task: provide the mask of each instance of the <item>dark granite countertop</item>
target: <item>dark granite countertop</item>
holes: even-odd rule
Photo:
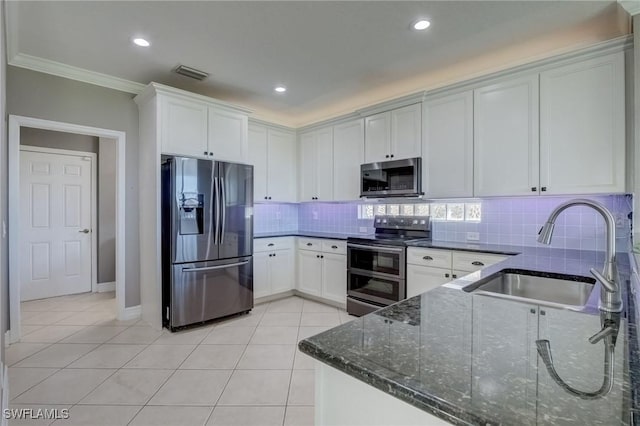
[[[350,237],[362,237],[370,234],[355,234],[335,233],[321,232],[299,231],[286,231],[284,232],[275,232],[255,233],[253,238],[264,238],[285,237],[289,236],[300,237],[319,238],[326,239],[345,240]]]
[[[631,416],[640,406],[640,366],[636,326],[638,317],[632,293],[640,288],[637,283],[630,286],[630,263],[627,254],[618,254],[618,272],[625,291],[625,313],[605,318],[597,308],[600,289],[597,283],[585,308],[578,311],[512,301],[461,290],[466,286],[488,277],[506,268],[539,271],[544,273],[589,276],[589,267],[601,268],[605,257],[599,252],[553,249],[546,247],[519,248],[520,254],[425,293],[398,303],[301,341],[299,347],[301,351],[339,370],[442,419],[457,424],[515,424],[519,425],[558,424],[619,425],[631,423]],[[604,375],[605,342],[613,342],[613,384],[610,392],[598,398],[583,399],[570,393],[554,380],[536,350],[536,340],[548,340],[557,374],[571,387],[591,393],[602,387]],[[619,327],[615,339],[607,338],[594,345],[587,340],[601,329],[601,321],[611,321]]]

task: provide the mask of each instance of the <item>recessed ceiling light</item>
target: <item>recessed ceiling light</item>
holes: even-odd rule
[[[146,39],[142,38],[134,38],[133,41],[134,44],[141,47],[149,47],[150,45],[150,44]]]
[[[416,30],[420,30],[419,31],[427,29],[431,24],[428,20],[419,20],[413,24],[413,28]]]
[[[279,93],[283,93],[286,92],[287,88],[285,86],[279,85],[275,87],[274,90]]]

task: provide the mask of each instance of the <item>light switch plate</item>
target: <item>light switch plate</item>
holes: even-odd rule
[[[479,232],[467,232],[466,235],[466,239],[469,241],[479,241],[480,237],[480,236]]]

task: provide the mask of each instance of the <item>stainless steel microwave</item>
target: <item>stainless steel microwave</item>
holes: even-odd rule
[[[395,197],[416,197],[422,195],[421,180],[422,176],[421,165],[421,157],[406,159],[364,164],[361,165],[361,197],[370,198]]]

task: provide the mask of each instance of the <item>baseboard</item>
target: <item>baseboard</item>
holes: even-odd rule
[[[141,305],[138,305],[130,307],[125,307],[122,317],[123,318],[119,318],[120,320],[125,321],[135,319],[137,319],[141,317]]]
[[[111,282],[98,283],[97,286],[97,291],[98,293],[111,292],[115,291],[116,285],[115,281]]]
[[[294,289],[293,292],[296,296],[313,301],[332,306],[346,311],[346,301],[344,304],[330,300],[317,296],[308,294],[304,292]]]
[[[266,303],[277,300],[292,296],[295,294],[293,290],[289,290],[287,291],[271,295],[258,298],[254,299],[254,305],[258,305],[264,303]]]

